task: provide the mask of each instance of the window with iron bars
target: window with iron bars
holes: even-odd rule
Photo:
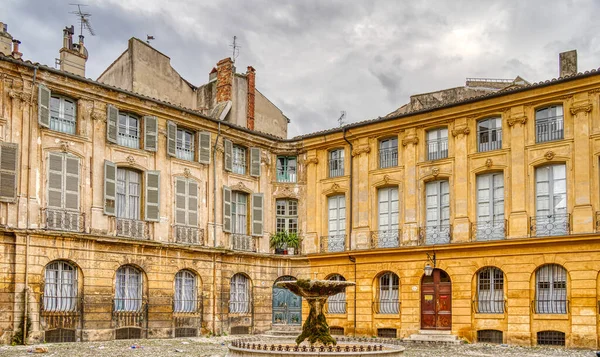
[[[534,307],[537,314],[566,314],[568,307],[566,270],[562,266],[555,264],[549,264],[541,267],[536,271],[536,289]]]
[[[481,120],[477,122],[477,129],[478,151],[483,152],[495,150],[498,150],[502,148],[502,123],[500,117],[494,117]]]
[[[427,131],[427,156],[428,160],[436,160],[446,158],[448,157],[448,128],[439,128]]]
[[[342,314],[346,313],[346,293],[347,292],[343,291],[339,293],[330,297],[327,302],[328,306],[327,307],[327,312],[330,314]],[[343,281],[347,280],[342,276],[338,274],[332,276],[327,280],[336,281]]]
[[[71,312],[76,311],[77,307],[78,288],[77,277],[77,271],[75,267],[67,262],[63,261],[56,261],[47,265],[45,271],[44,291],[43,300],[43,307],[45,311],[60,312]]]
[[[480,270],[477,276],[477,286],[476,311],[478,313],[488,313],[499,314],[504,313],[504,278],[502,270],[495,267],[487,267]]]
[[[379,143],[379,167],[384,168],[393,167],[398,165],[398,138],[388,138],[390,139],[381,140]]]
[[[536,132],[536,142],[539,143],[564,139],[564,118],[562,105],[557,105],[536,110],[535,116]]]
[[[558,331],[538,331],[537,334],[537,345],[563,346],[565,346],[565,333]]]
[[[177,273],[175,277],[175,287],[174,308],[174,312],[187,313],[193,313],[197,311],[197,290],[196,275],[190,271],[186,270],[182,270]]]
[[[230,290],[229,313],[246,313],[250,312],[249,282],[247,277],[239,273],[234,275],[231,279],[230,286]]]
[[[377,299],[374,308],[375,312],[379,314],[397,314],[399,311],[399,277],[395,274],[391,272],[387,272],[380,276],[378,282],[379,286]]]
[[[344,175],[344,149],[337,149],[329,152],[329,177],[336,177]]]

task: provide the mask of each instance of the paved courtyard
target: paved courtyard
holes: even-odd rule
[[[78,357],[82,356],[105,357],[122,357],[146,356],[150,357],[173,356],[195,356],[220,357],[225,356],[227,349],[227,342],[240,336],[226,336],[228,337],[205,338],[158,339],[131,340],[37,345],[47,347],[48,352],[41,354],[33,354],[27,351],[33,346],[0,346],[0,357],[27,356],[38,356],[42,357],[61,356]],[[556,348],[540,348],[536,347],[530,348],[476,344],[472,345],[442,346],[426,346],[408,345],[404,356],[411,357],[423,357],[427,356],[446,357],[495,357],[499,356],[540,357],[596,357],[595,351],[587,350],[571,350]]]

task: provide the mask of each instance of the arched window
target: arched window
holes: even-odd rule
[[[56,261],[47,265],[45,271],[45,280],[43,302],[45,311],[55,311],[64,312],[75,311],[77,308],[77,271],[75,267],[67,262],[63,261]]]
[[[230,286],[230,298],[229,309],[230,313],[246,313],[250,312],[249,297],[249,279],[245,276],[239,273],[234,275],[231,279]]]
[[[176,312],[182,312],[189,313],[196,312],[198,307],[197,300],[197,278],[195,274],[187,270],[180,270],[175,277],[175,287],[174,310]]]
[[[378,282],[378,300],[376,301],[375,308],[376,313],[383,314],[397,314],[399,311],[399,277],[395,274],[391,272],[387,272],[380,276]]]
[[[329,314],[342,314],[346,313],[346,293],[347,292],[343,291],[335,295],[329,297],[328,302],[328,306],[327,306]],[[347,280],[342,276],[338,274],[332,276],[327,280],[338,281],[343,281]]]
[[[131,266],[122,266],[117,270],[115,288],[115,311],[139,311],[142,306],[142,287],[143,281],[141,272],[137,269]]]
[[[502,270],[495,267],[487,267],[482,269],[481,269],[477,275],[477,302],[476,311],[479,313],[504,313],[504,298],[503,294],[504,288],[504,276]]]
[[[548,264],[539,268],[536,273],[536,296],[535,305],[536,313],[545,314],[567,314],[567,275],[566,271],[562,266],[555,264]]]

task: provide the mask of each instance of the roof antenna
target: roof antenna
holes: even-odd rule
[[[232,58],[234,64],[236,59],[239,55],[239,49],[242,47],[237,44],[237,36],[233,36],[233,41],[231,45],[228,46],[231,48],[232,48]]]
[[[80,29],[80,36],[83,35],[83,29],[87,30],[91,36],[95,36],[95,33],[92,27],[90,22],[89,17],[91,17],[91,13],[81,11],[81,7],[85,6],[89,6],[88,5],[82,4],[71,4],[69,5],[76,6],[77,6],[77,10],[71,12],[69,13],[74,14],[79,17]]]
[[[339,126],[342,127],[344,124],[344,119],[346,115],[346,111],[341,111],[341,114],[339,118],[338,119]]]
[[[150,41],[155,40],[155,37],[152,35],[147,35],[147,39],[146,41],[148,45],[150,45]]]

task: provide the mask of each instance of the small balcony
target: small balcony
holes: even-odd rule
[[[452,225],[427,225],[429,226],[420,227],[419,232],[420,245],[428,245],[449,244],[452,234]]]
[[[116,217],[116,235],[120,237],[124,237],[145,240],[150,239],[149,228],[147,222],[138,220],[122,218]]]
[[[481,221],[472,223],[471,232],[474,235],[471,240],[481,241],[485,241],[502,240],[506,238],[507,228],[507,220],[501,219],[496,220],[486,221]]]
[[[536,142],[539,143],[557,140],[560,140],[564,138],[564,119],[562,115],[560,116],[550,117],[546,118],[536,119]]]
[[[388,148],[380,149],[379,152],[379,167],[382,168],[394,167],[398,165],[398,151],[397,147],[391,147],[393,148]]]
[[[57,329],[74,329],[78,328],[82,314],[83,298],[82,296],[54,296],[47,294],[42,294],[40,301],[40,316],[43,320],[44,327],[45,331]]]
[[[346,239],[346,235],[331,235],[327,236],[320,236],[320,252],[323,253],[338,252],[342,252],[346,250],[346,247],[345,243]]]
[[[373,313],[378,314],[399,314],[400,302],[398,299],[380,299],[372,302],[372,307]]]
[[[148,304],[146,300],[141,298],[113,298],[113,308],[112,317],[116,328],[135,327],[143,328],[147,319]]]
[[[386,230],[370,231],[370,249],[385,248],[396,248],[400,246],[400,241],[402,234],[402,230],[396,229],[398,230]]]
[[[478,152],[484,152],[502,149],[502,129],[492,129],[478,132]]]
[[[193,227],[181,225],[174,225],[174,231],[175,241],[178,243],[194,245],[204,245],[204,230],[197,227]]]
[[[342,158],[337,158],[335,159],[330,159],[329,162],[329,177],[336,177],[343,176],[344,174],[344,159]]]
[[[434,160],[443,159],[448,157],[448,138],[441,138],[439,139],[431,140],[427,140],[427,159],[431,161]]]
[[[570,229],[571,225],[570,223],[571,217],[568,213],[565,214],[555,214],[530,217],[530,236],[534,237],[561,236],[570,234]]]
[[[85,232],[85,214],[77,211],[72,211],[60,209],[46,208],[42,210],[42,218],[46,229],[59,231],[80,232]]]
[[[256,252],[257,250],[256,242],[256,238],[252,236],[248,235],[233,233],[231,236],[231,249],[241,251]]]

